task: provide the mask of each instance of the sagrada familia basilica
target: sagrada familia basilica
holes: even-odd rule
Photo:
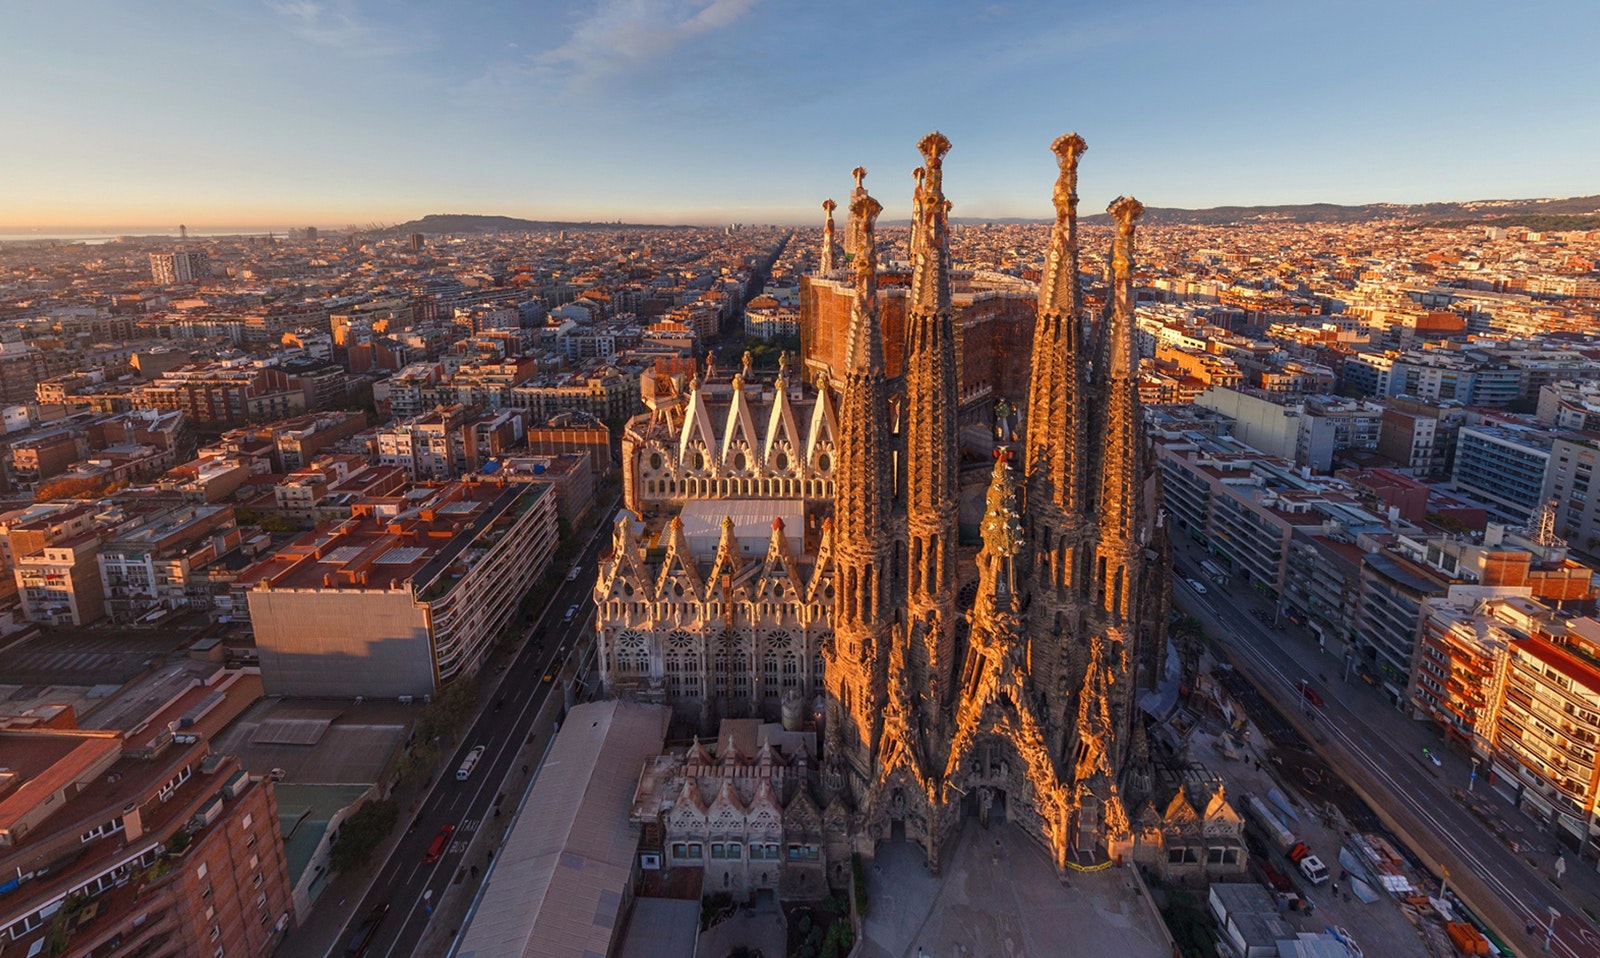
[[[1170,560],[1138,403],[1132,279],[1137,200],[1117,199],[1105,308],[1087,305],[1079,272],[1078,165],[1086,144],[1075,133],[1056,139],[1055,219],[1036,300],[1024,395],[975,403],[959,372],[962,333],[955,303],[943,161],[951,143],[934,132],[918,143],[908,264],[880,263],[876,222],[882,209],[857,172],[841,251],[829,200],[819,271],[806,279],[813,324],[828,322],[821,306],[843,300],[848,316],[831,351],[813,350],[763,383],[749,370],[649,379],[646,412],[628,425],[624,455],[626,502],[595,589],[600,667],[608,694],[670,704],[685,734],[715,735],[724,719],[766,720],[812,736],[812,747],[781,756],[763,744],[761,761],[784,763],[790,798],[767,785],[716,785],[718,763],[759,764],[720,736],[714,752],[696,743],[662,802],[689,827],[706,820],[710,804],[770,805],[769,825],[795,805],[802,860],[837,858],[893,838],[917,842],[935,871],[949,839],[967,818],[1016,822],[1045,848],[1058,868],[1122,856],[1135,842],[1129,795],[1147,801],[1148,776],[1136,699],[1153,683],[1164,654]],[[892,280],[896,302],[894,329],[887,328],[882,301]],[[974,425],[989,447],[973,454]]]

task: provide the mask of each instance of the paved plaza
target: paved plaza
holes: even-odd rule
[[[979,958],[1022,958],[1028,956],[1147,958],[1170,958],[1171,948],[1153,906],[1141,893],[1130,870],[1112,868],[1093,873],[1072,873],[1068,887],[1059,882],[1045,852],[1014,825],[1001,825],[986,829],[969,820],[951,846],[942,876],[929,876],[919,847],[908,843],[880,844],[875,861],[866,867],[869,903],[863,958]]]

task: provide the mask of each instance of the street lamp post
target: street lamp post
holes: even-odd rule
[[[1474,756],[1470,758],[1471,764],[1471,769],[1469,777],[1469,784],[1468,791],[1473,792],[1477,775],[1476,770],[1480,762],[1479,758]]]
[[[1554,923],[1560,916],[1559,911],[1553,906],[1547,906],[1548,911],[1550,918],[1547,928],[1544,944],[1544,951],[1549,952],[1551,949],[1551,944],[1554,932]]]

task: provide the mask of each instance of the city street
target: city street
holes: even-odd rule
[[[1292,626],[1275,630],[1250,614],[1253,607],[1272,612],[1271,602],[1240,585],[1225,588],[1210,582],[1202,595],[1183,579],[1199,576],[1201,549],[1186,552],[1179,544],[1174,593],[1175,605],[1197,617],[1241,669],[1417,854],[1513,946],[1524,952],[1542,946],[1552,907],[1557,913],[1553,953],[1568,956],[1600,956],[1600,934],[1582,909],[1595,910],[1600,880],[1592,865],[1567,854],[1564,877],[1557,879],[1555,838],[1497,794],[1475,773],[1467,757],[1445,747],[1437,729],[1396,709],[1380,691],[1341,673],[1342,661],[1319,650],[1309,634]],[[1493,807],[1499,816],[1521,828],[1517,851],[1490,831],[1454,794],[1470,790],[1473,800]],[[1537,927],[1531,938],[1524,929],[1530,920]]]
[[[400,824],[406,831],[381,867],[363,901],[347,903],[348,916],[326,953],[339,958],[363,919],[383,901],[392,905],[366,952],[372,958],[401,958],[411,955],[445,893],[473,895],[487,870],[488,858],[464,856],[478,829],[505,827],[555,729],[532,725],[550,695],[561,695],[561,672],[573,652],[581,649],[593,616],[592,592],[597,558],[610,547],[610,522],[619,504],[616,500],[596,508],[598,521],[589,542],[576,557],[552,566],[552,574],[563,575],[574,562],[583,567],[576,581],[562,581],[539,619],[526,628],[522,647],[508,667],[483,691],[480,713],[458,740],[455,749],[440,765],[418,808],[402,808]],[[455,772],[468,752],[481,744],[487,750],[467,781],[457,781]],[[455,828],[442,855],[433,863],[423,862],[430,845],[446,824]],[[580,609],[570,622],[562,618],[572,604]],[[291,954],[316,955],[302,943]],[[318,908],[337,907],[324,897]]]

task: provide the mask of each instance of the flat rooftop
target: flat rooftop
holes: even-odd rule
[[[860,958],[925,955],[1007,958],[1017,955],[1048,955],[1057,958],[1170,958],[1172,952],[1155,908],[1135,888],[1133,874],[1123,867],[1069,875],[1070,886],[1061,885],[1045,852],[1016,826],[999,825],[986,829],[968,820],[953,843],[939,878],[928,874],[920,847],[903,841],[879,844],[875,860],[865,867],[869,905]]]
[[[266,776],[275,768],[285,771],[280,785],[315,786],[369,786],[378,782],[392,757],[397,753],[422,707],[420,703],[406,705],[391,701],[366,701],[301,699],[290,701],[273,698],[259,701],[213,741],[216,752],[237,756],[242,767],[254,775]]]
[[[487,538],[492,526],[525,495],[530,503],[548,490],[547,485],[478,482],[414,490],[396,503],[393,515],[374,507],[332,527],[305,534],[239,575],[236,587],[309,590],[345,588],[381,590],[409,582],[418,592],[451,567],[469,548]],[[476,558],[469,554],[464,560],[469,564]]]

